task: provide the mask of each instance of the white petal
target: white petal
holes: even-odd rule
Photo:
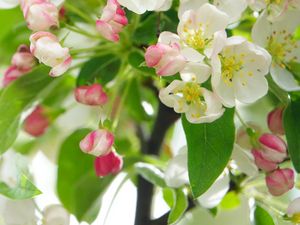
[[[185,57],[187,61],[192,62],[202,62],[204,60],[205,56],[199,53],[199,52],[192,48],[186,47],[181,50],[181,54]]]
[[[159,37],[158,42],[161,43],[169,45],[170,44],[175,43],[179,43],[180,41],[180,39],[178,35],[171,32],[165,31],[166,32],[162,32]]]
[[[300,86],[293,76],[289,71],[274,63],[273,63],[270,70],[271,75],[276,84],[281,88],[286,91],[298,91],[300,90]]]
[[[151,2],[151,0],[145,0],[145,4],[144,5],[142,0],[118,0],[119,4],[127,8],[131,11],[135,12],[133,13],[141,14],[145,13],[147,9],[146,8],[147,3]]]
[[[209,48],[205,49],[205,55],[209,58],[211,58],[213,54],[214,55],[218,54],[222,50],[226,43],[227,35],[225,31],[226,30],[220,31],[219,31],[214,34],[214,38],[212,42],[212,46]]]
[[[180,3],[178,11],[178,17],[181,18],[185,11],[191,10],[192,9],[196,9],[200,8],[203,4],[208,2],[208,0],[181,0]]]
[[[258,173],[258,169],[254,162],[254,160],[251,154],[246,150],[245,150],[238,145],[236,144],[235,143],[234,148],[232,154],[232,158],[236,164],[239,170],[249,176],[254,176]]]
[[[294,215],[292,214],[300,213],[300,197],[299,197],[295,199],[289,204],[289,205],[287,209],[287,214],[290,216]]]
[[[183,81],[189,82],[191,81],[199,83],[203,83],[209,78],[211,71],[210,67],[207,65],[203,63],[188,62],[185,67],[181,72],[180,74]]]
[[[227,169],[225,169],[225,170],[218,178],[210,188],[203,194],[197,199],[203,207],[208,208],[213,208],[217,206],[221,202],[223,198],[226,194],[229,189],[230,178],[229,177],[229,173]]]
[[[169,187],[178,188],[189,182],[188,176],[187,163],[187,149],[185,145],[176,156],[170,160],[166,169],[165,174],[165,179],[166,183]]]
[[[247,7],[247,3],[246,0],[214,0],[214,5],[216,5],[218,9],[219,9],[224,12],[229,16],[229,23],[231,23],[235,22],[240,19],[241,16],[244,11]]]
[[[267,18],[267,14],[265,11],[257,20],[252,29],[252,38],[255,43],[263,47],[267,46],[268,41],[267,39],[272,33],[272,27],[271,23]]]
[[[0,0],[0,8],[5,9],[13,8],[17,6],[19,4],[19,0]]]

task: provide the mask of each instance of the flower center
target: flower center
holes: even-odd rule
[[[227,86],[232,86],[232,84],[233,78],[235,73],[240,71],[241,70],[243,66],[243,62],[242,60],[243,56],[239,57],[234,56],[236,55],[230,56],[222,56],[221,54],[220,58],[222,67],[222,71],[221,75],[223,80]]]
[[[272,56],[275,63],[279,65],[283,68],[287,68],[286,67],[289,62],[295,61],[297,60],[297,56],[288,56],[292,53],[293,49],[294,49],[298,47],[297,41],[293,39],[293,38],[292,34],[286,32],[286,30],[283,30],[278,32],[274,31],[271,36],[267,38],[269,42],[268,43],[267,49]]]
[[[185,34],[185,41],[187,45],[202,53],[207,44],[212,40],[205,38],[204,37],[204,27],[202,23],[200,23],[198,24],[198,28],[191,28],[192,22],[190,19],[184,26],[183,30]]]
[[[201,101],[202,94],[201,87],[196,83],[190,82],[185,85],[186,86],[182,89],[182,93],[184,98],[188,104],[194,103],[200,101]]]
[[[266,5],[275,4],[280,5],[282,1],[283,0],[265,0]]]
[[[292,216],[291,221],[294,223],[298,223],[296,224],[300,223],[300,213],[296,213]]]

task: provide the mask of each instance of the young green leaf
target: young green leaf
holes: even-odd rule
[[[57,189],[58,195],[65,208],[69,210],[69,212],[75,215],[79,221],[84,221],[91,223],[96,219],[101,203],[101,199],[102,195],[113,179],[114,178],[110,176],[103,178],[97,178],[94,169],[94,161],[95,157],[83,153],[79,147],[79,143],[87,134],[91,130],[87,129],[82,129],[76,131],[65,140],[61,147],[58,159],[58,176]]]
[[[61,79],[57,78],[54,83],[53,81],[54,79],[48,75],[49,69],[43,66],[40,66],[32,72],[19,78],[7,87],[1,92],[0,99],[0,116],[1,114],[0,123],[0,153],[5,152],[14,142],[17,137],[21,113],[26,110],[37,98],[43,95],[47,95],[54,87],[53,85]]]
[[[141,163],[141,162],[135,164],[135,168],[136,172],[140,175],[145,179],[155,185],[161,187],[166,187],[166,185],[164,179],[164,175],[161,170],[150,164],[146,163]]]
[[[227,109],[223,116],[219,119],[212,123],[196,124],[190,124],[184,116],[182,116],[182,121],[187,140],[188,152],[188,167],[190,183],[194,198],[198,197],[206,191],[210,187],[223,171],[229,161],[233,148],[235,136],[235,130],[233,118],[234,118],[234,109]]]
[[[42,193],[39,189],[37,189],[33,183],[23,174],[20,174],[20,176],[16,186],[14,187],[10,187],[6,184],[4,182],[0,182],[0,194],[4,195],[5,196],[14,200],[20,200],[29,199],[34,197]]]
[[[168,219],[168,225],[171,225],[176,223],[182,216],[186,210],[188,206],[187,196],[186,195],[182,189],[175,189],[177,190],[173,190],[173,203]]]
[[[285,133],[286,131],[286,136],[288,147],[289,153],[294,167],[299,174],[300,170],[300,117],[299,119],[300,111],[300,101],[299,99],[294,101],[292,100],[286,109],[284,113],[284,118],[283,118]]]
[[[254,225],[275,225],[275,224],[272,217],[267,211],[262,208],[258,206],[256,206],[254,213]]]

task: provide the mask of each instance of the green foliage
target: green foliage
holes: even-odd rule
[[[1,144],[0,149],[0,153],[5,152],[14,142],[17,137],[21,114],[27,109],[31,106],[34,101],[50,93],[54,87],[55,83],[60,81],[60,78],[55,79],[55,82],[53,82],[54,79],[48,76],[48,70],[45,66],[40,66],[32,72],[28,74],[21,77],[17,80],[4,89],[0,96],[0,140]]]
[[[93,58],[86,62],[83,66],[77,79],[77,86],[85,85],[94,83],[97,79],[101,84],[106,85],[109,81],[113,80],[119,71],[121,64],[121,60],[115,55],[110,54],[108,55],[101,56],[94,58]]]
[[[271,215],[265,210],[259,206],[256,206],[256,208],[254,214],[254,225],[275,225],[275,224]]]
[[[210,187],[223,171],[229,161],[233,148],[235,136],[235,130],[233,118],[234,118],[234,109],[227,109],[223,116],[219,119],[212,123],[198,124],[192,124],[188,122],[184,116],[182,116],[182,121],[187,140],[188,152],[188,164],[189,178],[192,191],[194,198],[198,197],[206,191]]]
[[[136,165],[135,163],[135,168],[136,172],[140,175],[145,179],[151,183],[155,185],[163,188],[167,186],[166,185],[164,179],[164,174],[157,168],[151,164],[145,163],[137,163]]]
[[[61,147],[58,159],[58,169],[57,190],[60,200],[69,212],[75,215],[79,221],[85,221],[89,223],[93,222],[97,216],[101,203],[101,199],[102,195],[114,178],[110,176],[103,178],[96,177],[94,170],[94,161],[95,157],[82,152],[79,147],[79,142],[91,131],[88,129],[82,129],[76,131],[65,140]]]
[[[228,192],[222,200],[220,204],[221,208],[224,209],[228,210],[233,209],[239,206],[240,204],[240,199],[238,193],[237,193],[233,191],[229,192]]]
[[[145,61],[144,57],[142,53],[138,51],[134,51],[130,53],[128,59],[129,64],[136,69],[144,74],[151,75],[157,76],[156,75],[155,70],[152,68],[146,67],[148,66],[143,65]]]
[[[10,187],[6,184],[4,182],[0,182],[0,193],[5,196],[14,200],[20,200],[29,199],[34,197],[42,193],[39,189],[37,189],[34,185],[24,174],[20,174],[19,178],[15,187]]]
[[[300,117],[299,119],[300,111],[300,99],[296,100],[292,100],[286,109],[284,113],[284,126],[286,134],[287,143],[288,143],[289,154],[293,163],[294,167],[299,174],[300,170]]]
[[[172,198],[171,202],[169,202],[171,209],[168,219],[168,223],[169,225],[174,224],[176,224],[182,216],[186,210],[188,206],[187,196],[186,196],[185,192],[181,189],[175,189],[177,190],[172,189]]]

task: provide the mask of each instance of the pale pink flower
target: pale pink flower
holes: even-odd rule
[[[49,75],[55,77],[59,76],[66,72],[71,65],[72,59],[69,53],[69,48],[63,47],[60,45],[58,38],[54,35],[48,32],[44,32],[40,31],[33,34],[30,38],[31,43],[30,48],[32,54],[41,62],[48,66],[52,67]]]
[[[265,158],[263,152],[259,150],[254,149],[252,150],[252,154],[253,154],[256,166],[266,172],[270,172],[276,170],[278,168],[278,164],[275,162],[270,161]]]
[[[285,133],[283,125],[283,113],[284,109],[283,107],[280,107],[276,108],[268,114],[267,120],[268,126],[271,132],[275,134],[282,135],[286,134]]]
[[[31,135],[35,137],[38,137],[44,134],[49,126],[50,122],[50,121],[46,114],[45,113],[45,109],[40,105],[34,109],[34,111],[25,119],[24,124],[24,131]]]
[[[157,75],[164,76],[168,76],[173,75],[183,70],[186,64],[186,59],[181,55],[180,50],[180,46],[176,43],[172,43],[168,45],[167,44],[159,43],[155,44],[157,45],[153,45],[147,48],[145,55],[145,58],[147,66],[155,68],[156,70]]]
[[[90,105],[94,106],[99,105],[103,105],[107,102],[108,98],[101,85],[99,84],[94,84],[90,86],[81,86],[76,88],[74,93],[75,95],[76,100],[81,103],[86,105]]]
[[[272,195],[277,196],[278,196],[282,195],[294,187],[294,171],[291,169],[278,169],[274,171],[266,176],[266,183],[269,191]]]
[[[107,154],[96,158],[94,162],[94,166],[95,170],[97,176],[102,177],[112,174],[116,174],[121,170],[123,165],[123,161],[122,157],[115,152],[116,151],[112,151]]]
[[[110,132],[106,130],[102,129],[98,129],[91,132],[80,142],[80,147],[83,152],[93,155],[98,156],[104,155],[109,153],[114,142],[114,135]]]
[[[50,1],[48,0],[21,0],[21,7],[23,11],[23,14],[29,28],[30,29],[34,31],[43,31],[48,30],[53,27],[59,27],[59,11],[57,7]]]
[[[128,21],[125,12],[121,7],[117,0],[107,0],[107,4],[104,8],[102,13],[101,18],[96,21],[96,27],[98,31],[102,36],[108,40],[115,42],[118,42],[120,38],[119,34],[122,30],[128,23]]]

